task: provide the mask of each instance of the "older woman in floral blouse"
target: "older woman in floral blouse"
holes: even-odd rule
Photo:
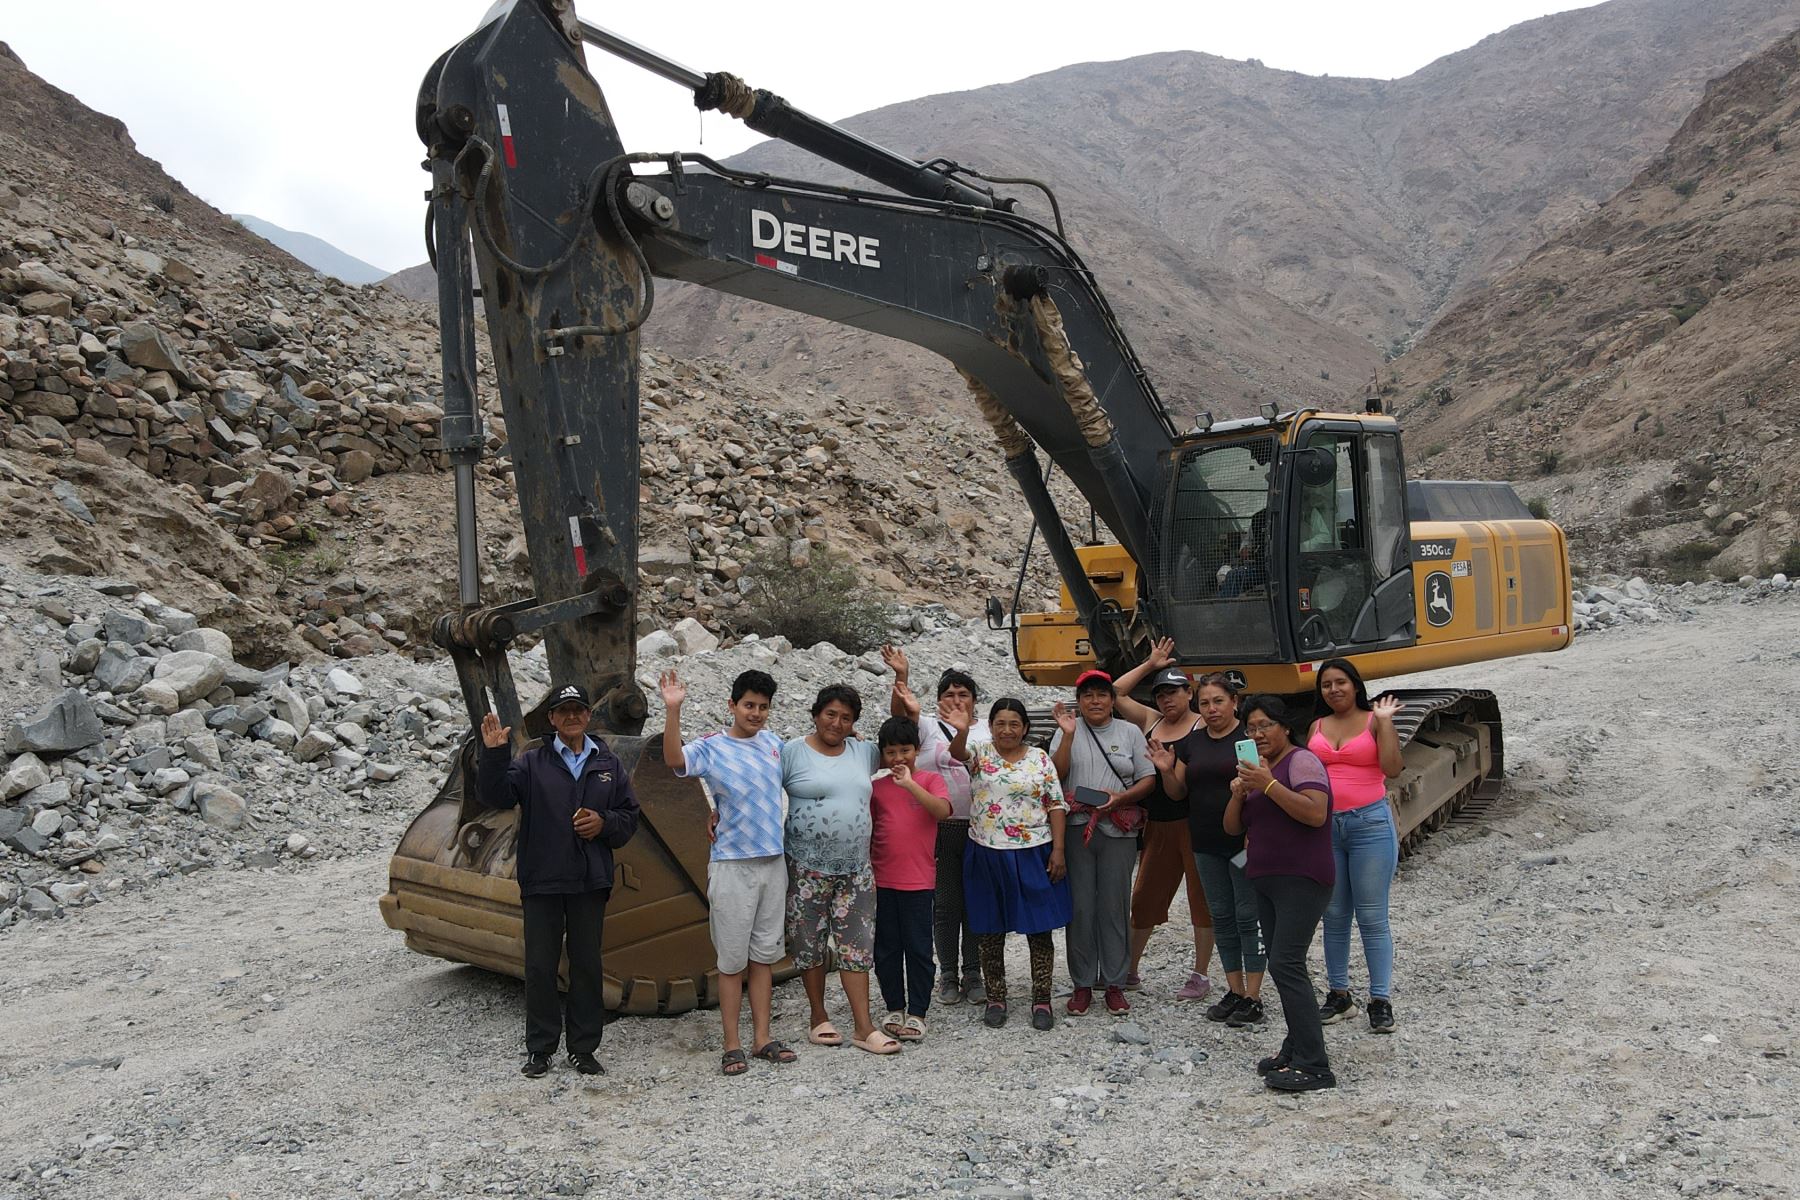
[[[1059,778],[1047,752],[1026,743],[1030,720],[1021,701],[1004,697],[993,704],[987,721],[992,740],[968,745],[972,712],[967,705],[940,706],[939,716],[955,730],[949,753],[968,766],[971,780],[970,830],[964,862],[966,912],[977,937],[987,1002],[983,1023],[996,1028],[1007,1021],[1004,940],[1008,931],[1026,934],[1030,953],[1033,1027],[1045,1031],[1054,1024],[1050,1003],[1054,954],[1053,931],[1070,923],[1072,905],[1064,858],[1065,803]]]

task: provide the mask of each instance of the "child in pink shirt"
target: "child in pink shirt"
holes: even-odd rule
[[[933,927],[938,822],[950,815],[951,807],[945,782],[937,773],[914,770],[921,740],[917,724],[906,717],[892,717],[883,724],[878,735],[882,767],[873,783],[871,857],[877,896],[874,966],[887,1014],[881,1026],[891,1037],[915,1041],[922,1038],[934,980]]]

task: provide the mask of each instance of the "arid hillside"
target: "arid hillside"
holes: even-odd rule
[[[1193,53],[1158,54],[1119,62],[1080,64],[1003,85],[918,99],[850,118],[847,128],[920,160],[943,156],[994,174],[1038,177],[1056,188],[1075,244],[1097,273],[1147,364],[1175,408],[1245,411],[1272,395],[1306,402],[1338,398],[1362,385],[1378,363],[1464,296],[1617,190],[1661,150],[1712,79],[1800,24],[1797,0],[1619,0],[1518,25],[1397,81],[1319,78]],[[665,303],[654,336],[677,354],[714,354],[779,385],[856,377],[898,396],[949,401],[958,383],[929,354],[691,289]],[[732,161],[745,168],[844,182],[847,173],[782,144],[764,143]],[[1046,221],[1049,210],[1026,188],[1006,188]]]
[[[435,310],[379,286],[353,287],[320,276],[197,199],[134,148],[123,126],[36,78],[9,52],[0,56],[0,96],[11,119],[0,130],[0,516],[8,561],[46,573],[120,576],[229,632],[247,661],[423,648],[432,619],[455,605],[453,502],[438,431],[440,386]],[[742,566],[765,548],[805,559],[820,545],[844,550],[869,579],[899,600],[940,601],[972,613],[991,592],[1009,592],[1029,521],[977,416],[953,417],[923,441],[880,396],[847,379],[838,387],[779,392],[716,364],[701,367],[645,351],[640,617],[646,631],[692,615],[729,636],[739,625]],[[480,360],[491,455],[480,468],[479,505],[487,598],[498,601],[529,592],[529,561],[519,531],[506,435],[482,340]],[[1041,577],[1035,577],[1028,602],[1042,603]]]
[[[1622,565],[1661,565],[1678,573],[1700,567],[1733,576],[1779,564],[1799,538],[1794,439],[1800,382],[1800,210],[1800,35],[1787,37],[1713,82],[1666,149],[1623,190],[1446,316],[1414,350],[1393,364],[1392,386],[1416,457],[1424,454],[1434,475],[1566,476],[1546,485],[1557,513],[1579,531],[1611,533],[1587,539],[1597,553]]]

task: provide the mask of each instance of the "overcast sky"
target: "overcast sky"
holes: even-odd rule
[[[423,261],[421,147],[412,129],[413,103],[423,74],[438,55],[477,27],[490,0],[311,0],[296,4],[234,0],[72,0],[27,4],[12,0],[0,16],[0,36],[40,76],[127,124],[138,148],[214,206],[316,235],[376,266],[393,271]],[[906,99],[1013,80],[1075,62],[1113,60],[1156,51],[1196,50],[1312,74],[1397,78],[1522,20],[1589,5],[1593,0],[1363,0],[1153,3],[1127,0],[1000,5],[958,0],[783,5],[699,2],[625,5],[576,0],[580,15],[695,69],[732,71],[818,115],[833,120]],[[735,120],[713,113],[701,120],[685,91],[590,49],[590,58],[630,150],[704,149],[721,158],[759,140]]]

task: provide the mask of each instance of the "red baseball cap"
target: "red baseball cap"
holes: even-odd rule
[[[1108,673],[1099,669],[1089,669],[1078,676],[1074,687],[1079,693],[1088,682],[1098,680],[1109,685],[1113,684],[1113,677]]]

